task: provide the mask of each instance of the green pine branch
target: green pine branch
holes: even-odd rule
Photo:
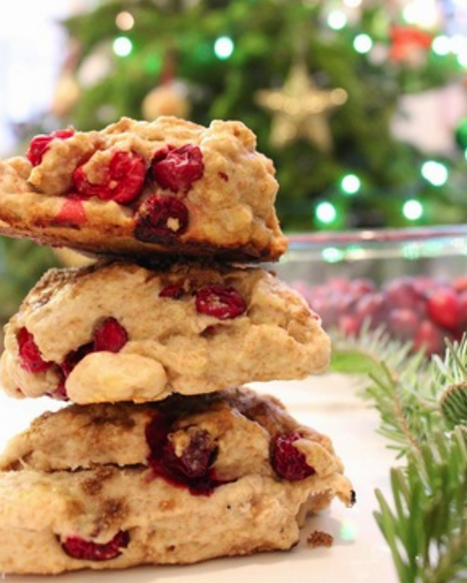
[[[409,345],[403,346],[393,341],[382,331],[371,333],[366,330],[356,339],[337,339],[335,346],[336,371],[351,372],[351,368],[345,364],[349,353],[353,353],[353,361],[360,356],[361,371],[366,371],[366,383],[361,396],[372,401],[380,416],[380,431],[388,441],[388,446],[398,450],[401,465],[390,470],[390,499],[380,489],[376,490],[379,509],[373,513],[377,523],[390,548],[400,583],[459,583],[467,580],[467,449],[466,433],[467,405],[467,336],[459,343],[447,343],[445,355],[428,360],[421,352],[412,356]]]

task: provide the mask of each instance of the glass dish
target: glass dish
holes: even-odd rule
[[[287,252],[278,264],[272,267],[279,277],[301,292],[313,310],[321,316],[325,328],[332,332],[336,330],[347,335],[357,335],[366,321],[373,327],[384,326],[397,340],[413,342],[416,350],[424,348],[429,354],[445,352],[445,339],[459,340],[467,327],[467,224],[426,228],[367,230],[290,235]]]

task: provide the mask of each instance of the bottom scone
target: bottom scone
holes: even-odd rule
[[[145,564],[188,564],[223,556],[246,555],[262,551],[285,550],[295,545],[307,515],[325,509],[335,496],[350,507],[354,501],[354,493],[329,438],[312,429],[299,425],[276,399],[243,388],[202,395],[169,398],[156,404],[137,405],[128,403],[67,406],[53,413],[45,413],[33,422],[28,430],[12,439],[0,458],[0,572],[50,574],[80,569],[118,569]]]

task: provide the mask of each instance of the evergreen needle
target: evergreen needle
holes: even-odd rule
[[[458,343],[447,342],[444,358],[435,357],[430,360],[422,353],[411,354],[410,346],[403,346],[393,341],[381,330],[374,332],[366,330],[358,337],[351,339],[338,338],[335,343],[336,361],[341,364],[344,360],[338,358],[345,352],[360,355],[363,361],[372,363],[367,369],[366,382],[361,396],[372,401],[380,416],[380,431],[389,442],[388,446],[398,450],[401,465],[390,470],[390,503],[381,490],[375,490],[379,508],[374,514],[377,523],[389,546],[400,583],[459,583],[467,580],[467,430],[465,425],[467,406],[467,341],[465,337]]]

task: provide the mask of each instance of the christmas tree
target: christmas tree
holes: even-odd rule
[[[448,36],[442,32],[442,19],[426,28],[405,22],[399,5],[359,0],[314,1],[310,0],[211,0],[158,2],[149,0],[99,2],[92,11],[72,17],[65,22],[72,48],[58,85],[54,110],[60,124],[71,123],[80,130],[98,129],[124,116],[150,120],[161,114],[174,114],[207,125],[213,118],[240,119],[257,133],[259,149],[274,160],[280,185],[277,211],[286,232],[363,227],[399,227],[467,221],[465,149],[467,142],[464,78],[465,54],[450,48]],[[453,120],[440,119],[430,114],[434,102],[440,111],[449,97]]]

